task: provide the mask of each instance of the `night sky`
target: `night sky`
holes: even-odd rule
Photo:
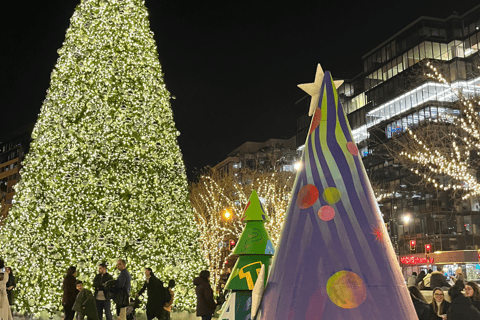
[[[206,165],[214,165],[225,158],[227,154],[245,141],[264,141],[270,138],[289,138],[295,134],[296,118],[308,110],[295,110],[295,102],[304,96],[297,84],[313,81],[317,62],[326,70],[330,70],[335,78],[351,78],[362,71],[362,56],[420,16],[446,17],[456,11],[461,15],[478,4],[478,0],[446,1],[385,1],[380,3],[365,1],[288,1],[288,5],[277,1],[198,1],[194,3],[178,0],[145,0],[149,9],[151,27],[154,32],[167,87],[175,98],[172,102],[176,125],[181,134],[179,141],[190,178],[195,170]],[[80,0],[27,0],[23,1],[3,1],[0,35],[1,108],[0,121],[0,138],[15,128],[35,121],[49,85],[49,78],[75,7]]]

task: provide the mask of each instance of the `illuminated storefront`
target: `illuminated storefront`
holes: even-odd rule
[[[426,273],[430,269],[434,270],[441,265],[446,276],[454,276],[457,269],[461,268],[468,281],[473,280],[480,280],[480,265],[479,260],[480,254],[478,250],[460,250],[456,251],[439,251],[429,254],[414,254],[403,256],[401,256],[399,260],[405,279],[416,271],[418,275],[423,269]]]

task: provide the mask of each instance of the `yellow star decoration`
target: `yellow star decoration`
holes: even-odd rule
[[[318,105],[322,82],[323,82],[324,72],[320,64],[318,64],[315,79],[313,83],[299,84],[298,87],[307,93],[312,97],[309,112],[309,116],[313,116],[314,113]],[[343,84],[344,80],[338,80],[334,82],[337,89]]]

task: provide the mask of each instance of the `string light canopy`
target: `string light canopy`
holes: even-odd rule
[[[408,140],[398,140],[399,144],[404,149],[399,154],[402,161],[410,171],[419,176],[429,185],[444,191],[450,190],[455,194],[460,194],[460,199],[465,200],[471,197],[480,195],[480,185],[476,173],[478,166],[477,156],[480,149],[480,118],[479,114],[480,108],[480,101],[477,95],[469,95],[452,87],[452,91],[460,98],[455,103],[456,114],[447,117],[439,115],[437,119],[428,119],[427,124],[416,128],[407,128]],[[427,62],[425,76],[444,84],[450,84],[441,72],[441,67],[432,62]],[[432,127],[431,132],[435,131],[436,135],[425,134],[428,126]],[[437,138],[439,133],[443,134],[441,138]]]

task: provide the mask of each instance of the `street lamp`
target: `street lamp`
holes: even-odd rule
[[[222,217],[225,221],[229,221],[233,219],[233,210],[230,208],[225,208],[221,213]]]
[[[410,214],[407,214],[403,215],[403,220],[405,224],[409,224],[411,222],[412,218]]]
[[[296,162],[294,164],[294,169],[297,171],[301,170],[302,166],[302,162],[300,161]]]

